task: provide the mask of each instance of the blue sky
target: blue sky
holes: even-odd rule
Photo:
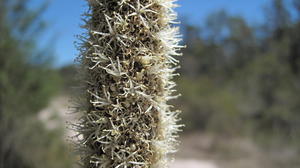
[[[60,66],[72,63],[78,53],[74,46],[75,36],[81,33],[82,31],[80,27],[81,19],[80,20],[81,15],[86,9],[86,5],[85,0],[50,0],[50,5],[46,12],[44,13],[43,18],[47,21],[49,25],[48,29],[45,34],[41,39],[42,42],[38,45],[44,46],[51,36],[55,38],[55,44],[50,47],[55,47],[55,66]],[[249,22],[254,23],[262,21],[264,16],[263,7],[267,5],[272,0],[177,0],[181,7],[176,9],[180,17],[188,18],[188,21],[192,23],[201,25],[204,21],[207,15],[213,12],[221,9],[225,9],[227,11],[231,14],[238,15],[245,17]],[[35,6],[38,3],[42,1],[39,0],[33,0],[33,3],[31,5]]]

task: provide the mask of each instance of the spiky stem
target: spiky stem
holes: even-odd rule
[[[180,49],[179,41],[178,28],[173,26],[176,15],[173,9],[175,7],[174,0],[88,0],[90,9],[86,14],[85,22],[86,34],[81,37],[81,41],[79,61],[83,68],[85,101],[78,110],[83,114],[77,126],[81,139],[81,155],[83,168],[165,168],[170,158],[170,154],[175,152],[176,140],[176,134],[180,126],[176,124],[178,117],[178,111],[173,111],[166,101],[178,97],[173,95],[175,83],[170,80],[174,77],[178,62],[173,56],[177,56]]]

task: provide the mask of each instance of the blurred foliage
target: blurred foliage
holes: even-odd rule
[[[300,68],[300,2],[295,0],[288,8],[284,0],[272,0],[265,9],[265,21],[259,24],[251,24],[242,17],[230,15],[224,10],[218,11],[208,16],[204,25],[192,24],[184,20],[182,27],[184,38],[184,43],[188,46],[183,51],[185,55],[181,58],[181,77],[177,78],[178,90],[184,96],[172,103],[182,110],[183,123],[186,125],[185,132],[194,131],[204,131],[213,132],[227,136],[251,136],[263,143],[270,145],[279,144],[296,146],[300,149]],[[64,79],[64,90],[69,91],[74,82],[75,66],[71,65],[60,69],[60,73]]]
[[[293,7],[287,7],[283,0],[272,0],[266,9],[265,22],[260,24],[250,24],[243,17],[233,16],[222,10],[208,16],[204,26],[197,26],[187,23],[183,25],[184,42],[187,46],[181,59],[182,67],[180,71],[181,77],[177,79],[179,92],[184,95],[174,103],[182,110],[183,122],[186,126],[184,131],[204,131],[213,132],[227,136],[240,136],[250,135],[267,144],[278,143],[296,146],[300,149],[300,20],[300,4],[298,0],[293,0]],[[48,130],[37,118],[38,112],[47,106],[50,99],[62,90],[67,94],[72,92],[70,86],[74,86],[75,81],[74,76],[76,72],[75,66],[71,65],[63,67],[57,71],[51,67],[51,52],[37,50],[36,44],[46,25],[41,19],[41,13],[46,9],[47,3],[33,10],[28,9],[28,0],[0,0],[0,140],[0,168],[35,168],[39,167],[50,168],[72,167],[72,158],[68,153],[68,149],[62,139],[63,132],[59,130]]]
[[[37,50],[36,44],[38,37],[43,31],[45,24],[41,19],[41,12],[45,10],[47,5],[45,3],[36,9],[32,10],[28,8],[29,0],[0,0],[0,135],[0,168],[35,168],[39,167],[52,168],[54,167],[61,168],[71,167],[71,160],[66,146],[62,139],[63,132],[56,130],[47,130],[41,122],[37,118],[37,113],[47,105],[51,97],[55,95],[59,89],[61,84],[61,79],[57,72],[50,65],[51,58],[47,51],[41,51]]]
[[[78,66],[70,64],[72,65],[67,65],[60,68],[59,71],[60,76],[63,78],[62,85],[63,90],[64,94],[74,95],[74,92],[78,92],[74,88],[79,81],[81,79],[78,79],[77,67]]]
[[[181,78],[178,78],[179,90],[183,95],[176,103],[183,111],[183,121],[186,125],[186,131],[211,131],[226,135],[251,135],[261,141],[270,144],[276,141],[290,145],[294,144],[300,147],[300,77],[300,14],[299,1],[295,0],[292,7],[287,7],[284,0],[274,0],[267,6],[265,22],[260,24],[250,24],[242,17],[230,15],[224,10],[210,14],[204,26],[197,26],[187,23],[183,25],[184,41],[187,45],[182,58]]]

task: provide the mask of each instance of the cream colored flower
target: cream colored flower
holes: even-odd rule
[[[81,66],[82,86],[82,93],[78,109],[81,117],[76,126],[80,136],[78,145],[81,156],[81,165],[85,168],[166,168],[171,156],[176,150],[176,134],[181,126],[177,125],[178,117],[178,111],[173,111],[167,101],[178,97],[174,92],[175,83],[171,79],[176,75],[175,71],[179,63],[173,56],[181,56],[180,50],[182,47],[179,43],[181,39],[178,33],[178,28],[173,26],[177,16],[173,9],[175,7],[174,0],[88,0],[89,9],[84,20],[87,33],[81,36],[80,55],[78,59]]]

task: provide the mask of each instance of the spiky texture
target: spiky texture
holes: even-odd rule
[[[173,26],[176,15],[173,9],[175,7],[174,0],[88,0],[90,9],[85,15],[85,26],[87,33],[81,37],[80,55],[78,60],[82,66],[84,81],[85,100],[78,110],[83,115],[77,125],[80,136],[82,165],[86,168],[165,168],[170,158],[170,154],[175,152],[176,140],[176,134],[180,126],[176,124],[178,117],[178,111],[173,111],[166,101],[178,97],[173,95],[175,83],[170,80],[175,76],[174,72],[178,62],[173,56],[177,56],[180,49],[179,41],[178,28]]]

